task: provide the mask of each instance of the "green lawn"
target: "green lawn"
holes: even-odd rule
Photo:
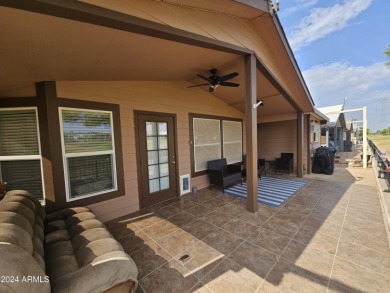
[[[390,153],[390,135],[386,135],[376,134],[375,135],[371,134],[372,135],[368,135],[368,138],[373,141],[373,142],[381,152],[386,152],[388,155],[389,157]]]

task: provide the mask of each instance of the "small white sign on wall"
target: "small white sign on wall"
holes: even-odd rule
[[[191,175],[188,174],[180,176],[180,193],[181,195],[186,194],[190,192],[190,176]]]

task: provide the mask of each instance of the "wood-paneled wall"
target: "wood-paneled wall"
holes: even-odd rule
[[[195,88],[191,89],[186,88],[187,82],[145,82],[141,81],[121,82],[80,82],[58,81],[57,86],[57,97],[120,104],[122,143],[125,178],[125,196],[107,201],[91,205],[91,207],[101,220],[105,221],[124,214],[139,210],[139,193],[138,188],[134,120],[134,110],[168,113],[175,114],[177,118],[177,131],[179,175],[191,174],[189,113],[195,113],[231,117],[243,119],[243,114],[203,90]],[[191,179],[191,186],[202,188],[208,186],[208,176],[204,175]]]

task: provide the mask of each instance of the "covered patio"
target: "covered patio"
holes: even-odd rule
[[[304,176],[306,186],[280,208],[261,205],[256,213],[245,211],[245,201],[214,190],[203,189],[197,194],[185,195],[181,199],[168,201],[106,223],[110,230],[137,264],[139,271],[139,292],[387,292],[390,282],[390,251],[373,169],[337,167],[333,176],[314,174]]]

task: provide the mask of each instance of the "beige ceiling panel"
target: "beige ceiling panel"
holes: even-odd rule
[[[118,1],[96,0],[83,0],[79,2],[83,2],[101,7],[115,11],[116,11],[137,17],[155,22],[162,23],[159,19],[155,18],[153,15],[149,14],[147,8],[146,10],[144,5],[149,1],[144,1],[145,3],[140,2],[131,0],[123,1]],[[141,4],[141,9],[139,9],[139,4]]]

